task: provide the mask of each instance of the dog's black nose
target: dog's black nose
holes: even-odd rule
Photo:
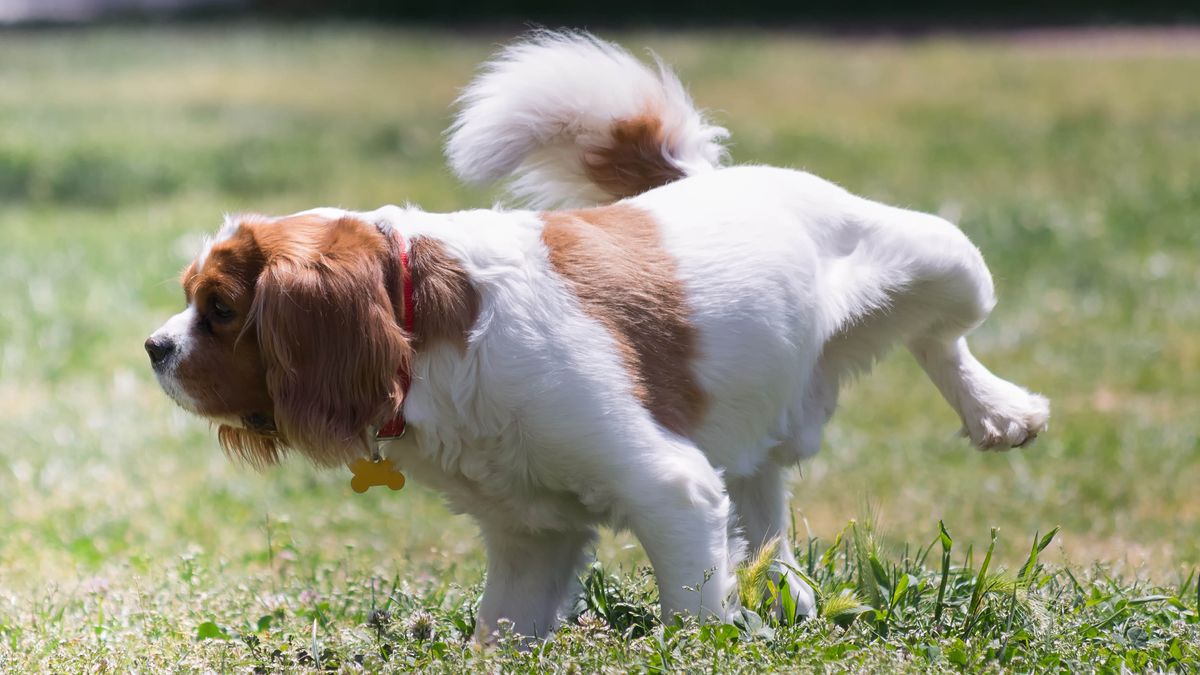
[[[151,336],[145,343],[145,348],[150,358],[152,365],[156,367],[161,365],[175,350],[175,343],[168,338]]]

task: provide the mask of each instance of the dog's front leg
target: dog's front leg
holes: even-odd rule
[[[577,581],[577,573],[583,562],[585,550],[594,539],[594,532],[589,530],[579,531],[530,533],[511,530],[484,522],[481,526],[486,545],[488,560],[486,581],[475,632],[476,639],[485,642],[494,639],[502,620],[510,621],[513,634],[530,638],[542,638],[549,634],[558,624],[558,612],[570,587]]]
[[[679,613],[707,619],[725,620],[737,603],[735,578],[729,538],[731,507],[721,477],[698,448],[682,440],[661,438],[659,446],[639,454],[636,461],[626,465],[618,489],[619,498],[615,515],[634,532],[650,558],[658,583],[663,621],[669,622]]]

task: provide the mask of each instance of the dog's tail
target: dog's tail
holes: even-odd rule
[[[722,143],[728,131],[707,121],[670,68],[658,59],[655,71],[621,48],[586,33],[542,31],[504,49],[491,60],[457,100],[460,109],[448,133],[446,152],[453,171],[466,182],[485,183],[511,176],[510,193],[535,208],[593,205],[612,202],[721,165],[727,154]]]

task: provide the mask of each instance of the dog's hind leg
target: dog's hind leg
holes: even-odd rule
[[[951,339],[935,334],[916,337],[910,342],[909,349],[945,398],[958,413],[964,425],[965,432],[975,445],[983,449],[1004,449],[1026,445],[1045,429],[1049,415],[1049,404],[1046,398],[994,375],[971,354],[964,336]]]
[[[771,574],[771,578],[779,588],[781,578],[787,578],[786,591],[790,594],[795,606],[797,617],[812,617],[816,611],[813,590],[793,572],[798,568],[788,533],[788,492],[784,483],[786,469],[771,462],[765,462],[754,475],[739,477],[728,477],[726,481],[727,489],[733,502],[739,525],[747,544],[747,558],[754,560],[763,547],[769,544],[773,546],[772,556],[779,566],[779,571]],[[782,611],[782,603],[777,599],[773,608],[777,613]]]
[[[829,372],[840,373],[866,369],[891,342],[903,341],[962,421],[966,433],[977,447],[1001,449],[1024,445],[1045,429],[1049,414],[1048,400],[994,375],[971,354],[964,336],[984,321],[995,304],[992,280],[979,252],[955,225],[930,215],[879,206],[860,226],[857,245],[849,255],[831,262],[830,285],[841,306],[835,307],[841,320],[826,346],[822,364]]]

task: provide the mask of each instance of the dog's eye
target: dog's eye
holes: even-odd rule
[[[213,299],[212,304],[212,313],[215,318],[220,321],[227,321],[233,318],[235,314],[233,309],[219,299]]]

